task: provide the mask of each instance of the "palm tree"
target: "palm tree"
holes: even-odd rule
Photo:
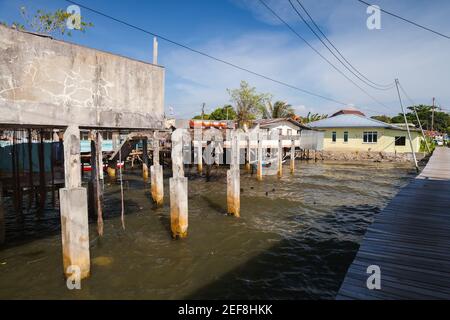
[[[295,115],[295,112],[291,105],[283,101],[276,101],[273,105],[271,101],[268,101],[267,106],[262,108],[261,109],[262,116],[265,120],[266,119],[289,118]]]
[[[312,114],[311,112],[308,112],[308,114],[304,119],[303,117],[301,122],[305,124],[306,123],[308,123],[320,120],[327,118],[328,118],[328,116],[327,114],[323,114],[321,115],[317,113]]]

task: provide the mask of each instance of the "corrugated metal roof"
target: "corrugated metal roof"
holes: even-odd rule
[[[291,123],[297,126],[302,129],[311,130],[311,128],[302,124],[297,121],[292,119],[293,118],[276,118],[274,119],[258,119],[254,121],[255,124],[259,124],[261,128],[262,127],[269,125],[281,123],[281,122],[286,121]]]
[[[395,125],[386,123],[381,121],[355,114],[343,114],[324,119],[309,123],[309,127],[318,129],[323,128],[384,128],[388,128],[396,130],[406,130],[406,128],[402,128]],[[416,130],[415,128],[411,130]]]

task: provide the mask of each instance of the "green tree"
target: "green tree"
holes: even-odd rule
[[[433,116],[433,107],[426,105],[419,105],[415,107],[416,111],[422,125],[425,130],[430,130],[433,128],[437,131],[444,133],[450,133],[449,126],[450,128],[450,114],[440,111],[435,106],[434,117]],[[411,111],[406,113],[406,117],[408,122],[413,123],[416,127],[420,127],[416,117],[413,106],[406,108]],[[402,113],[400,113],[391,119],[393,123],[404,123],[404,117]]]
[[[283,101],[276,101],[273,105],[271,101],[268,101],[267,105],[268,106],[261,109],[262,116],[265,120],[266,119],[289,118],[295,115],[295,112],[291,105]]]
[[[245,81],[241,81],[240,88],[236,89],[227,89],[230,96],[230,100],[235,104],[236,116],[237,121],[238,119],[239,126],[243,126],[247,122],[256,118],[261,109],[271,98],[270,94],[264,93],[257,93],[256,88],[251,86]]]
[[[219,107],[214,110],[209,116],[210,121],[211,120],[235,120],[237,117],[236,111],[234,110],[233,106],[229,105],[225,105],[224,107]]]
[[[387,123],[391,123],[391,121],[392,121],[390,117],[386,115],[382,115],[378,116],[373,116],[370,118]]]
[[[60,9],[53,12],[47,12],[43,10],[37,10],[31,17],[28,13],[26,7],[20,7],[21,14],[29,28],[35,32],[55,35],[56,34],[72,36],[71,29],[67,28],[67,23],[68,19],[73,19],[70,21],[73,25],[77,26],[75,30],[85,32],[88,27],[92,27],[94,23],[84,21],[81,15],[72,14]]]

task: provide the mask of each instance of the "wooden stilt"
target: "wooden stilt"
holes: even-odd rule
[[[5,228],[5,219],[3,205],[3,190],[2,183],[0,180],[0,245],[4,244],[5,242],[5,233],[6,235]]]
[[[101,151],[101,136],[100,132],[96,131],[93,135],[93,139],[91,142],[91,158],[94,159],[91,173],[92,173],[94,179],[95,189],[94,187],[95,193],[94,192],[95,200],[95,207],[97,214],[97,228],[99,236],[103,236],[103,221],[102,208],[102,204],[101,197],[102,199],[101,190],[102,190],[100,182],[100,172],[103,168],[99,167],[98,168],[99,160],[102,156]],[[93,143],[93,148],[92,148],[92,141]]]
[[[142,152],[142,162],[143,160],[142,169],[142,173],[144,181],[147,181],[148,179],[149,174],[148,169],[148,142],[147,138],[143,139],[142,138],[142,143],[143,147]]]
[[[39,135],[40,137],[39,147],[38,151],[39,159],[39,204],[38,215],[40,216],[42,215],[45,208],[47,193],[46,179],[45,164],[45,151],[44,136],[44,132],[45,131],[41,130]]]
[[[51,142],[51,182],[52,202],[52,207],[54,208],[56,204],[55,187],[55,172],[54,168],[56,159],[55,150],[55,143],[54,145],[55,138],[55,134],[53,130],[52,129]]]
[[[196,142],[197,144],[196,148],[197,166],[197,172],[201,174],[203,170],[203,151],[202,142],[201,140]]]
[[[187,236],[188,222],[188,198],[187,179],[184,175],[183,152],[183,139],[184,129],[176,129],[172,134],[172,151],[171,153],[173,177],[169,179],[170,191],[170,205],[171,227],[173,238],[183,238]]]
[[[69,126],[64,133],[64,158],[65,188],[60,189],[60,200],[61,222],[63,260],[64,274],[68,277],[74,272],[74,268],[78,269],[81,275],[81,279],[88,277],[90,272],[89,239],[87,199],[86,189],[81,187],[80,160],[80,133],[78,127],[74,126]]]
[[[32,206],[34,195],[35,190],[34,187],[33,166],[33,145],[32,130],[28,128],[28,144],[27,142],[28,150],[28,163],[29,169],[28,173],[29,179],[29,186],[28,205],[28,210],[30,210]]]
[[[295,141],[293,138],[291,141],[290,164],[290,172],[293,174],[295,171],[295,149],[296,149],[295,145]]]

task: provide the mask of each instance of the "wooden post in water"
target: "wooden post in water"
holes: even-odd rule
[[[188,220],[188,181],[186,177],[184,177],[183,150],[183,134],[185,129],[176,129],[172,134],[172,150],[171,154],[173,177],[169,179],[170,191],[170,205],[171,227],[173,238],[182,238],[187,236]]]
[[[162,206],[164,201],[163,176],[163,168],[160,164],[159,156],[160,150],[159,140],[155,131],[153,141],[153,164],[150,169],[151,177],[151,192],[152,198],[154,202],[157,206]]]
[[[232,132],[230,144],[231,150],[231,159],[230,170],[227,171],[227,209],[228,213],[233,215],[236,217],[240,217],[240,174],[239,165],[240,147],[239,134],[235,129]]]
[[[246,141],[247,139],[246,157],[246,162],[245,167],[247,172],[251,172],[251,166],[250,162],[251,158],[251,143],[250,134],[247,134]]]
[[[257,138],[258,140],[257,160],[257,172],[256,174],[257,180],[262,181],[262,161],[263,155],[262,142],[263,136],[261,132],[258,132]]]
[[[148,169],[148,139],[146,138],[144,139],[142,139],[142,146],[143,144],[142,150],[143,154],[142,158],[143,162],[142,166],[142,173],[144,181],[147,181],[148,179],[149,174]]]
[[[5,219],[3,205],[3,190],[2,183],[0,180],[0,245],[4,244],[5,242]]]
[[[283,173],[283,147],[282,142],[283,142],[281,137],[279,137],[278,142],[278,152],[277,156],[278,164],[278,169],[277,171],[278,177],[282,177]]]
[[[33,153],[32,149],[33,147],[32,130],[28,128],[28,159],[29,173],[28,171],[29,177],[29,188],[28,207],[29,210],[32,206],[32,204],[34,196],[34,187],[33,166]]]
[[[47,192],[45,165],[45,151],[44,136],[44,132],[45,131],[41,130],[39,135],[40,137],[39,147],[38,151],[39,159],[39,204],[38,215],[41,216],[45,208]]]
[[[95,159],[92,162],[94,165],[91,172],[93,175],[95,187],[94,199],[96,212],[97,212],[97,227],[99,236],[103,236],[103,225],[102,202],[102,190],[100,178],[103,167],[102,156],[102,148],[101,150],[102,138],[100,131],[93,131],[93,139],[94,145],[91,144],[91,158]],[[94,148],[94,154],[92,151],[92,145]],[[98,165],[101,164],[101,166]]]
[[[59,189],[60,199],[60,206],[63,260],[64,274],[68,277],[79,270],[82,279],[88,277],[90,272],[89,237],[88,220],[87,197],[86,189],[81,187],[80,154],[80,132],[78,126],[69,126],[64,133],[64,160],[65,188]]]
[[[291,141],[291,146],[290,163],[290,172],[293,174],[295,171],[295,141],[293,138]]]

